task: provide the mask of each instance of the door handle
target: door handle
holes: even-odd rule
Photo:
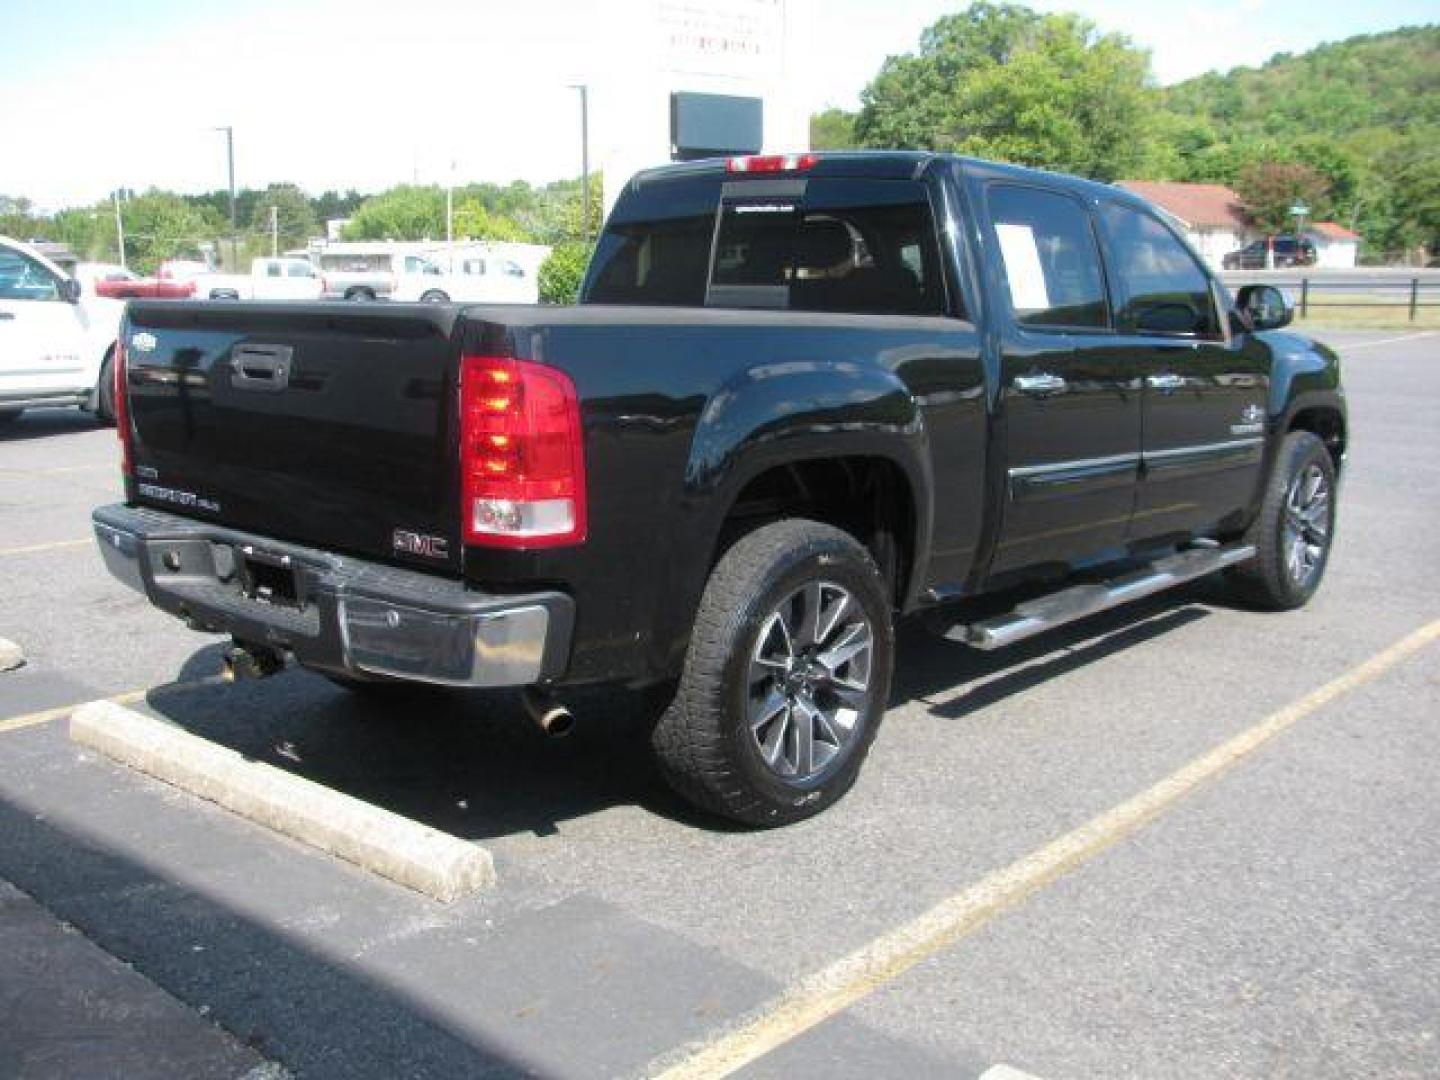
[[[1184,389],[1188,382],[1184,376],[1172,374],[1149,375],[1146,379],[1146,384],[1149,388],[1166,392]]]
[[[1014,378],[1012,384],[1015,389],[1023,393],[1035,395],[1045,395],[1063,393],[1067,388],[1067,381],[1062,377],[1048,373],[1019,375]]]

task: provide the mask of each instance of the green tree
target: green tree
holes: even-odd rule
[[[1328,194],[1331,186],[1325,176],[1313,167],[1297,162],[1266,161],[1247,166],[1237,179],[1236,189],[1257,225],[1269,232],[1282,232],[1294,223],[1290,208],[1299,203],[1309,206],[1308,216],[1311,221],[1325,218],[1329,213]]]
[[[443,189],[433,186],[399,185],[365,200],[357,209],[344,230],[346,240],[415,240],[443,238],[445,234],[445,193]]]
[[[856,114],[837,108],[829,108],[812,116],[810,120],[810,145],[813,150],[843,150],[856,148],[859,144],[855,132]]]
[[[269,254],[271,250],[271,207],[275,208],[280,251],[304,246],[309,239],[319,234],[319,226],[310,199],[297,185],[286,183],[273,183],[256,196],[249,221],[250,248]]]
[[[864,93],[854,132],[863,145],[947,150],[1073,172],[1105,180],[1137,175],[1150,158],[1156,99],[1148,83],[1148,55],[1119,34],[1101,34],[1092,22],[1076,15],[1043,15],[1015,4],[976,3],[960,13],[942,18],[923,33],[918,54],[889,58]]]
[[[43,228],[43,219],[34,210],[32,202],[28,198],[16,196],[0,195],[0,235],[22,240],[28,240],[39,235]]]
[[[527,239],[525,232],[515,221],[501,213],[487,207],[481,199],[472,196],[455,200],[453,214],[453,232],[456,238],[483,240],[522,242]]]
[[[569,242],[557,245],[541,266],[538,275],[538,288],[541,302],[553,304],[569,304],[575,302],[594,248],[581,242]]]
[[[197,207],[174,193],[152,189],[121,204],[128,260],[131,266],[145,273],[153,273],[162,261],[177,257],[200,258],[202,244],[216,240],[228,231],[228,223],[209,207]],[[109,208],[106,204],[98,204],[96,213]]]

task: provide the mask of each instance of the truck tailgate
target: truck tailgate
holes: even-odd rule
[[[256,304],[206,303],[132,303],[125,338],[129,416],[134,428],[134,501],[241,529],[354,555],[459,574],[461,565],[456,418],[457,348],[451,343],[458,309],[428,305]]]

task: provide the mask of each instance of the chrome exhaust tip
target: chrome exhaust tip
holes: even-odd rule
[[[521,700],[528,714],[544,734],[551,738],[562,738],[568,736],[573,730],[576,721],[570,710],[547,691],[532,686],[524,688],[521,693]]]

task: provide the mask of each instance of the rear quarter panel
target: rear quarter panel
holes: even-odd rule
[[[532,309],[531,325],[516,324],[517,308],[489,323],[477,312],[466,350],[481,350],[507,336],[519,356],[559,366],[574,380],[581,401],[586,443],[589,537],[582,546],[528,552],[470,551],[466,576],[489,590],[548,583],[571,588],[577,595],[577,625],[569,675],[571,681],[644,680],[677,672],[726,515],[747,481],[777,464],[816,457],[862,455],[891,459],[907,479],[916,509],[917,562],[931,565],[931,534],[944,534],[949,548],[972,550],[979,530],[985,431],[983,380],[977,336],[970,324],[948,319],[593,306],[574,309]]]

